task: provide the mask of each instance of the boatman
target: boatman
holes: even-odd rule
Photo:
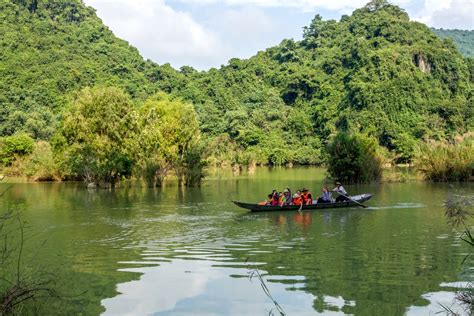
[[[339,194],[335,200],[337,202],[342,202],[351,200],[347,197],[348,194],[339,181],[335,182],[336,186],[332,191],[333,192],[335,192]]]

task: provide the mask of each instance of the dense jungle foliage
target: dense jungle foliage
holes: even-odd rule
[[[442,29],[436,29],[432,28],[433,32],[443,39],[451,39],[462,54],[468,57],[474,57],[474,31],[470,30],[460,30],[456,29],[452,30]]]
[[[233,59],[219,69],[200,72],[186,65],[177,71],[167,64],[161,66],[143,59],[135,48],[115,37],[96,15],[94,9],[86,6],[79,0],[0,0],[0,107],[0,144],[7,144],[9,137],[27,134],[36,141],[43,140],[50,142],[70,117],[72,104],[78,100],[77,92],[84,88],[96,86],[116,87],[129,99],[126,106],[138,106],[159,91],[193,104],[202,138],[196,155],[202,156],[205,144],[207,161],[213,164],[317,164],[322,162],[327,143],[336,132],[363,133],[388,149],[397,162],[411,161],[415,148],[423,139],[447,139],[474,129],[474,108],[472,104],[473,60],[465,58],[459,53],[451,40],[442,40],[425,25],[411,21],[403,10],[383,0],[374,0],[349,16],[345,15],[339,21],[322,19],[318,14],[303,31],[303,41],[288,39],[246,60]],[[143,174],[150,166],[138,156],[130,162]],[[11,154],[1,154],[3,160],[10,164]],[[160,182],[159,177],[149,181]]]

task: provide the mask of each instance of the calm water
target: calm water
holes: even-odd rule
[[[442,207],[443,200],[450,191],[474,194],[473,184],[453,185],[419,182],[373,186],[346,186],[351,194],[370,192],[375,194],[368,209],[355,208],[334,210],[253,214],[230,204],[230,200],[259,201],[274,188],[310,186],[316,196],[323,182],[325,172],[316,168],[272,169],[261,168],[254,174],[235,177],[229,172],[214,173],[199,189],[180,189],[172,184],[162,189],[120,188],[114,192],[85,190],[81,183],[16,183],[0,201],[2,209],[19,210],[27,224],[27,253],[24,261],[39,270],[51,274],[63,298],[39,306],[41,313],[56,314],[113,315],[268,315],[273,306],[256,279],[248,280],[249,272],[258,268],[275,299],[288,315],[430,315],[442,310],[437,303],[450,304],[457,281],[462,281],[460,264],[468,248],[458,240],[459,232],[446,224]]]

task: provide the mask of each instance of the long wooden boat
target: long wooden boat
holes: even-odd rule
[[[288,211],[299,210],[301,207],[297,205],[281,206],[261,205],[241,202],[236,201],[232,201],[233,203],[242,208],[250,210],[253,212],[272,211]],[[352,201],[343,201],[345,202],[321,203],[314,204],[308,205],[303,205],[301,210],[325,209],[329,208],[333,208],[356,207],[360,205]],[[372,196],[372,194],[360,194],[362,195],[351,196],[351,198],[359,203],[367,202]]]

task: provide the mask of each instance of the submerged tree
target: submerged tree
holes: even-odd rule
[[[202,157],[203,151],[200,141],[200,134],[196,114],[192,105],[173,98],[163,93],[159,93],[145,102],[140,109],[139,123],[140,133],[137,139],[137,168],[149,186],[161,186],[164,179],[171,170],[175,171],[179,183],[189,186],[199,185],[202,178],[204,165]]]
[[[382,173],[383,157],[381,149],[376,140],[368,136],[361,134],[350,134],[342,132],[337,134],[327,146],[328,162],[328,172],[331,177],[347,183],[366,183],[380,180]]]
[[[55,141],[55,148],[60,157],[63,169],[68,174],[82,178],[88,183],[99,184],[114,187],[116,182],[123,176],[131,176],[133,161],[131,157],[131,142],[136,132],[136,120],[132,102],[127,94],[118,88],[86,88],[80,92],[71,107],[66,112],[58,134]]]

